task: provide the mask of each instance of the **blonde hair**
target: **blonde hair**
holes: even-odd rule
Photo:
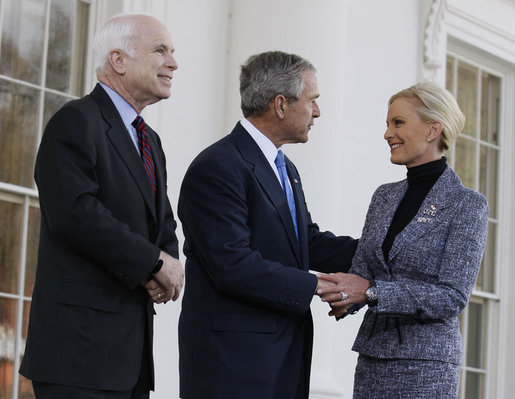
[[[440,139],[440,149],[443,151],[448,150],[453,142],[463,129],[465,121],[465,117],[454,97],[451,93],[442,87],[432,82],[420,82],[395,94],[389,100],[388,105],[390,106],[395,100],[400,98],[413,99],[418,99],[415,106],[417,114],[424,122],[437,121],[441,123],[443,127]]]

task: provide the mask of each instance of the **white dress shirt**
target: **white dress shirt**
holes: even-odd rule
[[[280,148],[276,148],[272,141],[262,133],[253,125],[246,118],[242,118],[240,122],[245,129],[254,140],[262,152],[269,163],[277,178],[282,187],[282,185],[278,170],[275,164],[275,159]]]

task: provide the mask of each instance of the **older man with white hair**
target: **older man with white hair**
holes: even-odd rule
[[[37,271],[30,315],[26,348],[20,373],[32,380],[36,398],[147,398],[154,385],[152,352],[153,304],[178,299],[183,283],[183,269],[178,259],[178,243],[175,231],[176,225],[167,195],[165,157],[158,135],[144,122],[140,112],[147,106],[169,97],[173,73],[177,68],[172,41],[167,28],[152,16],[139,14],[121,14],[112,18],[101,27],[95,38],[96,71],[99,82],[89,95],[66,104],[53,116],[46,127],[38,153],[35,170],[35,178],[40,194],[41,228]]]

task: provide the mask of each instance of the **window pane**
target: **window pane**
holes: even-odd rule
[[[478,70],[470,65],[459,63],[458,68],[458,78],[457,101],[466,118],[465,125],[463,133],[476,138],[477,103],[477,78]]]
[[[34,187],[33,170],[36,152],[38,131],[37,127],[38,103],[38,91],[21,85],[0,80],[0,164],[0,181],[26,187]]]
[[[446,71],[446,89],[453,93],[454,89],[454,69],[455,59],[452,57],[448,56],[447,58]]]
[[[16,300],[4,298],[0,298],[0,381],[2,382],[0,385],[0,399],[11,399],[13,375],[15,371],[14,366],[16,326],[17,304]]]
[[[33,393],[33,390],[31,381],[27,379],[20,374],[19,377],[19,390],[18,399],[34,399],[35,397]]]
[[[479,399],[483,398],[482,392],[482,388],[484,376],[480,374],[472,372],[466,372],[466,386],[465,391],[466,389],[465,399]]]
[[[452,167],[453,161],[452,152],[453,154],[452,148],[449,148],[448,150],[444,152],[444,155],[447,159],[447,164]]]
[[[3,0],[4,6],[4,12],[2,24],[2,34],[0,68],[0,73],[15,78],[27,81],[36,84],[41,84],[41,68],[44,46],[45,0]]]
[[[494,285],[495,279],[495,266],[496,252],[495,245],[497,241],[497,224],[490,222],[488,229],[488,236],[484,254],[476,285],[476,289],[482,291],[493,293],[495,293],[495,289]]]
[[[499,151],[497,149],[484,146],[480,146],[480,150],[479,191],[485,195],[489,204],[490,217],[495,218],[497,217],[497,187],[498,165],[498,155]]]
[[[31,381],[20,375],[19,376],[19,399],[33,399],[34,397]],[[25,348],[27,333],[28,321],[30,309],[31,301],[23,301],[23,311],[22,336],[22,340],[21,344],[22,356]]]
[[[53,0],[51,4],[50,15],[50,25],[52,28],[49,33],[49,40],[47,70],[47,87],[60,91],[77,95],[81,95],[82,91],[85,60],[84,56],[87,33],[87,27],[88,5],[81,1],[71,0]]]
[[[29,221],[27,243],[26,265],[25,276],[25,284],[24,295],[30,297],[31,297],[34,284],[37,261],[37,256],[40,227],[40,211],[38,207],[31,206],[29,209]]]
[[[0,229],[0,292],[12,293],[13,294],[17,293],[18,275],[19,271],[20,255],[22,220],[22,204],[11,202],[0,199],[0,226],[3,226]]]
[[[474,302],[470,302],[468,306],[467,350],[466,365],[469,367],[482,368],[483,364],[482,360],[483,336],[483,304]]]
[[[499,126],[498,122],[499,116],[500,88],[500,79],[487,73],[483,72],[482,77],[481,115],[481,140],[494,144],[498,144],[498,132]]]
[[[455,170],[465,186],[470,188],[475,189],[476,146],[475,142],[459,135],[456,141],[455,160]]]
[[[23,303],[23,312],[22,329],[21,333],[22,345],[20,349],[21,349],[21,355],[25,354],[24,353],[27,336],[28,330],[29,318],[30,314],[31,302],[30,300],[24,300]]]

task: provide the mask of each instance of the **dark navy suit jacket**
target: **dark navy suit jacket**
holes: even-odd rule
[[[98,84],[90,95],[68,103],[51,118],[45,130],[36,160],[35,177],[39,189],[41,209],[41,230],[37,271],[31,307],[26,348],[20,372],[26,377],[37,381],[105,390],[129,390],[136,384],[141,366],[144,344],[148,353],[152,353],[152,327],[153,307],[148,295],[141,284],[155,266],[161,249],[178,258],[178,246],[175,230],[176,225],[167,196],[165,157],[158,137],[154,131],[148,129],[157,178],[157,191],[155,200],[141,159],[114,105],[105,91]],[[153,374],[147,388],[153,388]],[[150,358],[148,366],[153,370]]]
[[[206,149],[193,161],[186,174],[181,189],[178,211],[185,234],[186,281],[179,327],[180,369],[181,398],[257,398],[278,399],[308,397],[312,343],[312,320],[309,308],[317,283],[316,277],[308,272],[310,268],[328,272],[348,270],[357,242],[349,237],[335,237],[331,232],[321,232],[312,221],[306,206],[299,175],[291,161],[285,159],[296,202],[299,242],[296,237],[285,195],[273,170],[256,143],[239,122],[232,133]]]

